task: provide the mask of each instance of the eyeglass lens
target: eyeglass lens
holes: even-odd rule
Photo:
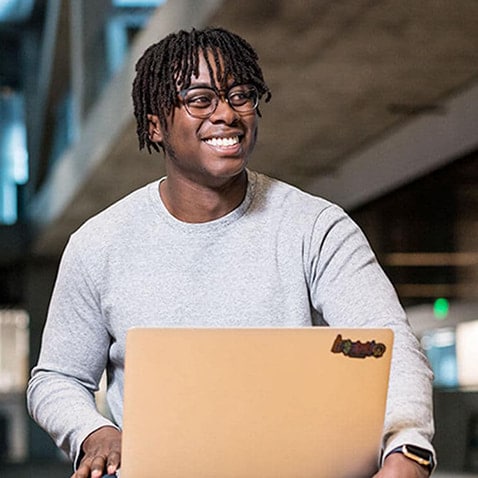
[[[219,101],[219,97],[216,91],[211,88],[205,87],[193,87],[182,92],[183,101],[188,112],[194,117],[205,118],[211,115],[216,109]],[[240,113],[247,113],[252,111],[257,107],[258,101],[258,93],[255,87],[251,85],[238,85],[229,89],[225,95],[225,99],[230,106],[236,111]]]

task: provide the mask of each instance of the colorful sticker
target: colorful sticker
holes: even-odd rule
[[[385,344],[378,342],[374,340],[363,343],[359,341],[353,341],[349,339],[342,339],[341,334],[338,334],[332,346],[331,352],[336,353],[342,353],[348,357],[359,358],[372,357],[379,358],[383,356],[386,350]]]

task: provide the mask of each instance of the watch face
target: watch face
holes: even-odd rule
[[[408,458],[415,461],[421,465],[429,467],[433,467],[433,457],[432,453],[428,450],[418,447],[414,445],[404,445],[402,449],[402,453]]]

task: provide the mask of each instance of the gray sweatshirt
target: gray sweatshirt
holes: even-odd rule
[[[126,331],[133,326],[190,327],[242,327],[327,325],[341,327],[389,327],[394,330],[395,340],[384,434],[385,453],[400,444],[409,443],[430,449],[433,431],[431,371],[391,286],[360,229],[339,207],[284,183],[248,170],[249,182],[246,197],[239,207],[224,217],[207,223],[193,224],[180,222],[168,213],[159,196],[159,180],[134,192],[91,219],[72,235],[63,255],[47,318],[39,361],[33,370],[27,393],[29,412],[73,461],[78,458],[82,442],[94,430],[105,425],[122,426],[123,373]],[[112,422],[97,411],[93,396],[105,367],[108,373],[107,396]]]

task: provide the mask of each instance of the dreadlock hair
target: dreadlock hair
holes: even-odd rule
[[[250,44],[238,35],[221,28],[208,28],[201,30],[181,31],[170,34],[159,42],[149,46],[136,64],[136,76],[133,83],[132,95],[140,150],[146,146],[150,154],[152,148],[159,152],[158,144],[150,140],[148,114],[157,115],[163,130],[167,130],[167,118],[179,104],[178,91],[190,87],[191,77],[199,75],[199,53],[211,52],[215,64],[217,79],[221,89],[226,89],[228,81],[232,78],[234,82],[252,84],[257,88],[260,97],[266,94],[265,101],[269,101],[271,96],[270,91],[264,80],[256,52]],[[206,60],[212,84],[215,83],[214,73],[208,55],[204,55]]]

